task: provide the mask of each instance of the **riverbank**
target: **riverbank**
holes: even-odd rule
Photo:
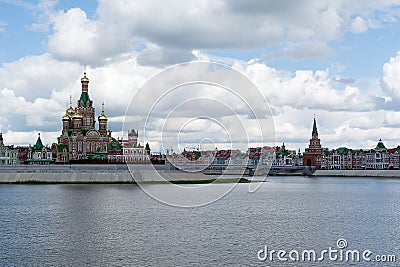
[[[317,170],[311,175],[309,176],[316,177],[367,177],[388,178],[400,178],[400,170]]]
[[[0,173],[0,184],[139,184],[160,184],[164,183],[185,184],[203,184],[215,182],[216,183],[227,183],[248,182],[248,180],[243,178],[235,178],[229,177],[215,178],[201,173],[175,172],[171,172],[140,171],[135,173],[124,172],[120,173],[116,172],[102,173],[103,172],[69,173]]]

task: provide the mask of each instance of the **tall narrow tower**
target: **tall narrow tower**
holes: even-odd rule
[[[313,127],[311,137],[308,148],[306,148],[304,153],[303,156],[303,165],[311,167],[312,166],[319,168],[321,167],[322,158],[322,154],[323,150],[321,145],[320,140],[318,137],[318,131],[315,117],[314,116]]]
[[[102,104],[102,110],[101,114],[98,118],[99,122],[99,129],[100,135],[105,136],[107,135],[107,123],[108,119],[104,113],[104,101]]]
[[[82,115],[82,129],[85,130],[90,130],[95,128],[95,110],[93,106],[93,102],[90,98],[88,92],[88,88],[89,80],[86,75],[86,67],[85,65],[84,71],[84,75],[81,79],[82,89],[80,98],[77,103],[76,112]]]
[[[320,139],[318,137],[318,131],[317,129],[316,120],[314,116],[313,126],[312,135],[312,139],[311,137],[310,142],[309,149],[321,149]]]

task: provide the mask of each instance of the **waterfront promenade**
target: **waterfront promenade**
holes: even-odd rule
[[[210,176],[200,173],[183,172],[175,170],[168,170],[162,165],[158,166],[150,165],[131,165],[129,170],[128,165],[122,164],[113,165],[109,164],[99,165],[89,164],[73,165],[32,165],[0,166],[0,183],[120,183],[149,182],[161,182],[170,181],[175,182],[206,181],[211,180]]]

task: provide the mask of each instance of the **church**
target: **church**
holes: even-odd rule
[[[103,101],[101,114],[97,117],[99,124],[98,129],[95,128],[96,121],[95,116],[95,109],[93,106],[93,102],[90,98],[88,90],[89,80],[86,75],[86,69],[84,72],[81,82],[82,89],[80,97],[75,108],[72,107],[72,98],[70,98],[70,106],[66,109],[65,114],[62,118],[62,132],[58,139],[58,143],[53,145],[53,150],[56,154],[56,162],[61,163],[88,160],[107,160],[108,150],[111,144],[117,141],[111,137],[111,129],[107,130],[107,123],[108,119],[104,112],[104,103]]]

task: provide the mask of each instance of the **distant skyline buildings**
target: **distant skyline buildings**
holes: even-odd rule
[[[96,110],[101,110],[101,102],[106,102],[108,122],[116,137],[121,137],[125,110],[130,100],[147,79],[171,65],[194,60],[201,60],[224,63],[247,75],[258,87],[269,103],[274,116],[276,145],[282,142],[294,150],[308,146],[310,117],[316,113],[319,125],[319,136],[326,147],[375,147],[377,140],[382,139],[387,147],[395,147],[400,141],[400,109],[397,104],[400,99],[400,1],[321,1],[301,3],[288,6],[285,1],[271,5],[270,1],[241,2],[218,0],[198,5],[196,1],[172,2],[167,5],[157,0],[149,1],[58,1],[39,0],[35,1],[0,1],[0,105],[1,109],[0,128],[6,142],[18,145],[32,144],[40,131],[43,143],[50,145],[60,132],[59,118],[64,115],[66,100],[71,94],[74,100],[80,97],[79,89],[82,67],[86,63],[96,92],[93,96]],[[193,138],[190,143],[199,143],[199,139]],[[209,113],[219,119],[221,114]],[[150,144],[157,150],[159,146]]]

